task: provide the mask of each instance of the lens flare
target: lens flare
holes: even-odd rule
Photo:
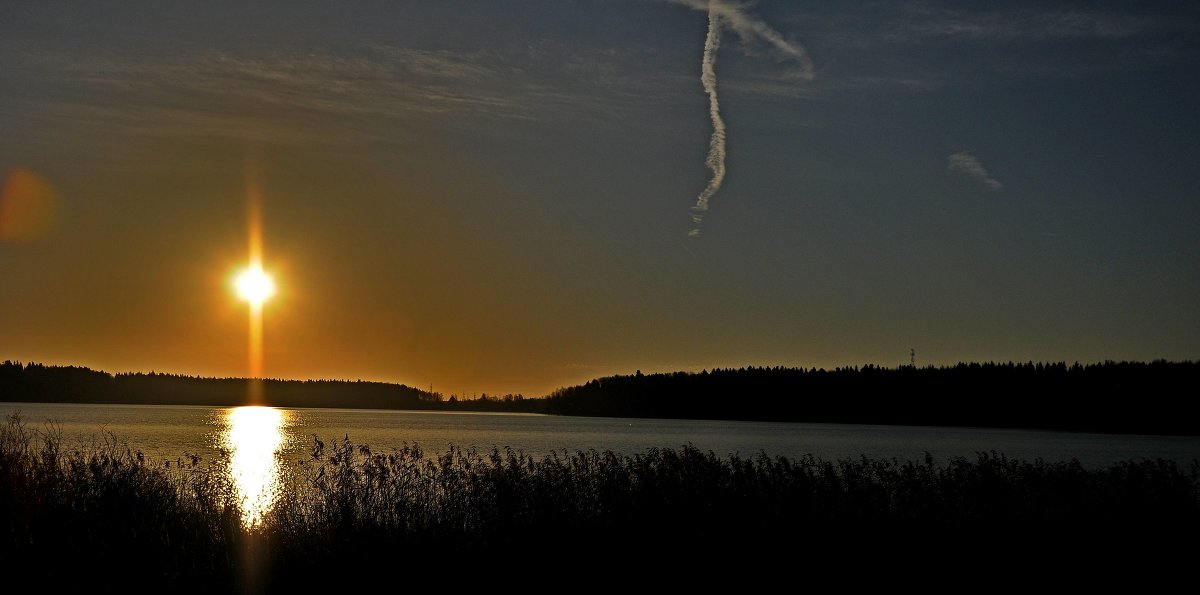
[[[53,227],[57,212],[56,194],[52,186],[43,178],[28,168],[20,167],[10,170],[0,186],[0,243],[27,243],[38,239],[44,235]]]

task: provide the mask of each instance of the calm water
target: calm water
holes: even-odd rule
[[[242,427],[275,433],[268,445],[289,460],[305,458],[311,448],[314,434],[327,442],[348,435],[353,442],[369,444],[374,450],[385,450],[416,441],[430,454],[444,452],[449,444],[484,449],[511,447],[538,456],[561,450],[609,449],[629,455],[656,447],[678,447],[688,443],[721,455],[737,454],[748,456],[761,452],[795,458],[809,453],[824,460],[863,456],[921,460],[927,451],[940,461],[956,456],[972,457],[979,451],[998,451],[1015,458],[1057,460],[1079,459],[1086,466],[1101,466],[1124,460],[1161,457],[1184,463],[1200,458],[1200,439],[1193,437],[1114,435],[1024,430],[686,420],[567,417],[524,414],[469,413],[318,409],[272,409],[268,418],[237,417],[235,408],[188,406],[91,405],[0,403],[0,413],[19,412],[28,426],[38,428],[53,420],[69,440],[89,440],[110,432],[151,457],[175,459],[186,452],[211,458],[221,448],[232,449],[231,433],[239,421]]]
[[[244,523],[252,527],[273,504],[279,480],[289,462],[307,458],[315,436],[327,442],[348,436],[357,444],[369,444],[376,453],[418,442],[430,455],[444,452],[450,444],[486,450],[509,447],[540,457],[553,451],[606,450],[632,455],[657,447],[675,448],[687,444],[722,455],[752,456],[762,450],[771,455],[798,457],[810,454],[823,459],[855,458],[861,456],[921,460],[927,452],[939,461],[983,451],[998,451],[1015,458],[1057,460],[1079,459],[1086,466],[1102,466],[1129,459],[1167,458],[1185,465],[1200,457],[1200,438],[1112,435],[1022,430],[645,419],[566,417],[524,414],[460,413],[286,408],[0,403],[0,413],[19,413],[29,428],[59,431],[70,445],[117,439],[144,453],[148,460],[176,460],[195,453],[207,461],[228,452],[230,474],[241,496]]]

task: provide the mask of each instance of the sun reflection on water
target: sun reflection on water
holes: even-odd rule
[[[274,503],[279,490],[280,474],[278,454],[284,445],[285,412],[271,407],[247,406],[227,410],[223,445],[230,453],[230,471],[240,500],[244,526],[252,528],[259,524]]]

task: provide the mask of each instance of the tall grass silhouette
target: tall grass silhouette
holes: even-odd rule
[[[1131,461],[1100,469],[1086,469],[1077,462],[1021,461],[993,452],[944,462],[867,459],[825,461],[810,457],[723,457],[688,446],[623,455],[607,451],[562,452],[538,459],[510,449],[483,451],[453,447],[432,457],[415,444],[382,453],[344,439],[315,443],[307,460],[293,461],[276,503],[250,531],[243,528],[237,499],[223,460],[201,462],[194,457],[153,463],[112,437],[67,449],[55,431],[31,431],[14,415],[0,430],[0,505],[5,521],[0,560],[33,575],[86,586],[89,575],[152,584],[231,590],[241,575],[239,551],[250,542],[266,553],[256,563],[266,565],[271,588],[283,590],[351,580],[336,568],[386,567],[401,562],[448,569],[464,561],[571,560],[592,565],[616,555],[643,560],[678,560],[695,552],[755,548],[789,556],[811,556],[853,543],[912,543],[915,537],[1000,539],[1021,534],[1076,536],[1079,544],[1100,537],[1108,545],[1135,535],[1193,533],[1200,525],[1200,463],[1184,471],[1171,461]]]
[[[0,559],[13,570],[59,587],[92,586],[102,577],[120,575],[128,585],[183,584],[196,580],[215,587],[228,586],[233,552],[241,535],[235,498],[228,475],[218,463],[203,466],[195,456],[156,465],[108,433],[89,443],[68,447],[52,426],[43,430],[30,429],[14,414],[0,426],[0,507],[4,521],[0,543]]]

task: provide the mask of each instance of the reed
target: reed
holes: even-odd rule
[[[29,428],[14,414],[0,428],[0,505],[5,523],[0,541],[0,557],[8,567],[57,587],[91,586],[98,576],[125,575],[136,583],[185,583],[196,580],[219,587],[228,583],[232,546],[241,539],[236,502],[227,476],[218,465],[202,465],[194,458],[181,466],[159,467],[109,433],[83,444],[67,446],[53,426],[41,430]],[[125,572],[135,566],[140,572]]]
[[[500,562],[581,560],[592,563],[618,554],[627,560],[679,560],[701,551],[748,551],[793,557],[814,556],[862,543],[891,545],[971,537],[977,542],[1029,534],[1079,537],[1082,544],[1106,535],[1108,544],[1135,534],[1193,534],[1200,526],[1200,462],[1185,470],[1166,460],[1131,462],[1090,470],[1075,462],[1022,461],[991,452],[944,462],[867,459],[826,461],[810,457],[723,457],[688,446],[623,456],[609,451],[562,452],[538,459],[510,449],[483,451],[453,447],[432,457],[414,443],[385,453],[345,440],[315,443],[310,457],[287,472],[277,503],[253,530],[243,530],[237,499],[222,460],[201,461],[191,456],[169,464],[151,463],[113,436],[67,448],[54,430],[30,430],[14,415],[0,429],[0,509],[4,514],[0,561],[55,584],[84,585],[89,575],[149,585],[174,585],[226,591],[237,588],[249,548],[262,553],[253,560],[280,590],[348,580],[330,569],[403,563],[448,569],[465,560]]]

